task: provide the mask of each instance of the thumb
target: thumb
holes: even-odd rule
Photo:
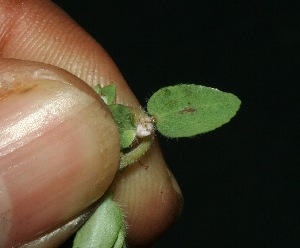
[[[20,244],[25,243],[46,232],[62,225],[70,219],[77,215],[103,195],[111,183],[118,168],[119,152],[118,132],[113,120],[105,106],[89,87],[79,79],[63,70],[55,67],[38,63],[7,59],[0,59],[0,66],[0,209],[0,247],[14,247]]]

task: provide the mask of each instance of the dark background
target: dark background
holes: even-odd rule
[[[129,84],[143,105],[150,94],[163,86],[186,82],[203,84],[236,94],[240,97],[243,103],[238,115],[227,125],[213,132],[191,139],[167,140],[160,137],[162,148],[167,162],[178,180],[185,198],[185,206],[182,216],[170,231],[158,241],[154,247],[246,248],[251,247],[300,247],[300,238],[299,181],[297,134],[299,108],[298,91],[300,64],[300,1],[258,1],[252,0],[192,1],[119,1],[55,0],[58,4],[98,41],[102,44],[115,61]]]

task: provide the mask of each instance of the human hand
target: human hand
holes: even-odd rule
[[[111,59],[97,43],[62,11],[49,1],[39,0],[15,1],[4,0],[0,4],[0,42],[1,46],[0,73],[0,200],[0,247],[11,247],[30,242],[41,237],[41,247],[53,247],[58,245],[71,235],[85,220],[85,215],[81,215],[86,209],[104,194],[114,178],[119,163],[119,145],[118,132],[106,107],[87,85],[116,83],[118,91],[118,101],[138,107],[138,103]],[[175,180],[167,168],[156,143],[143,160],[131,166],[119,177],[115,179],[114,196],[123,208],[128,226],[128,242],[133,246],[144,246],[150,244],[170,226],[181,210],[182,196]],[[71,220],[80,215],[75,221]]]

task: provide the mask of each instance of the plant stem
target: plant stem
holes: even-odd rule
[[[151,145],[153,141],[154,136],[153,134],[151,135],[146,137],[142,139],[141,138],[141,143],[135,148],[127,153],[121,155],[120,162],[120,168],[118,169],[122,170],[127,166],[137,161],[147,152]]]

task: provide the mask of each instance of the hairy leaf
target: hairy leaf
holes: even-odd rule
[[[108,105],[110,105],[114,103],[116,98],[116,85],[112,84],[107,86],[106,86],[102,88],[101,93],[102,98],[105,98],[105,103]]]
[[[190,137],[213,130],[228,122],[235,115],[241,104],[240,100],[234,95],[230,93],[226,93],[215,89],[203,86],[191,84],[182,84],[163,88],[159,90],[151,96],[147,104],[148,113],[155,118],[157,128],[159,132],[168,137],[174,138],[177,137]]]
[[[126,231],[122,211],[118,204],[112,200],[111,196],[107,197],[104,200],[95,212],[91,217],[77,233],[73,244],[73,248],[120,248],[125,247],[125,237]]]
[[[113,104],[108,106],[113,116],[115,122],[119,130],[120,138],[120,143],[121,149],[129,147],[135,139],[136,127],[134,123],[134,115],[131,111],[129,107],[119,104]]]

